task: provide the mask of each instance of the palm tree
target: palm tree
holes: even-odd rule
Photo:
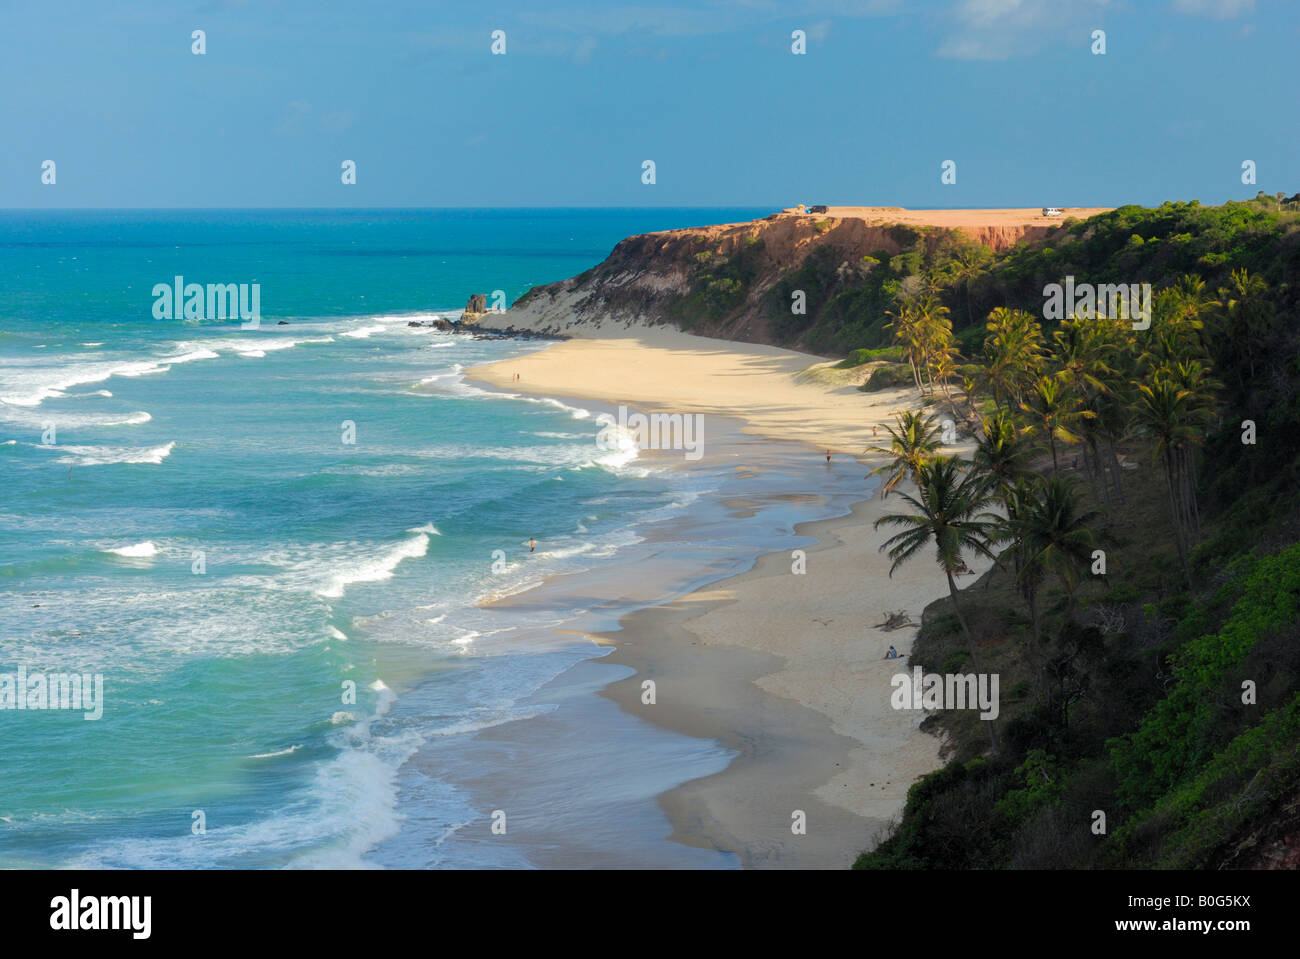
[[[937,382],[951,407],[953,403],[951,392],[948,385],[950,380],[957,375],[957,364],[963,358],[954,344],[953,336],[949,330],[943,340],[932,347],[932,381]]]
[[[1021,408],[1028,416],[1032,424],[1032,431],[1045,437],[1051,451],[1054,472],[1058,472],[1057,443],[1074,444],[1081,441],[1081,437],[1073,431],[1082,419],[1096,416],[1092,411],[1080,409],[1077,398],[1073,396],[1062,381],[1052,376],[1040,376],[1034,384]]]
[[[871,447],[868,451],[883,454],[891,458],[888,462],[872,470],[868,476],[886,473],[891,474],[882,489],[882,497],[887,496],[903,478],[910,478],[916,481],[921,467],[929,461],[940,447],[940,430],[934,416],[912,411],[904,411],[896,416],[897,428],[886,424],[885,428],[892,438],[888,447]]]
[[[1055,343],[1054,357],[1059,367],[1055,375],[1070,388],[1070,394],[1078,398],[1081,408],[1092,414],[1079,417],[1078,425],[1083,445],[1084,465],[1095,502],[1103,502],[1107,497],[1098,495],[1097,479],[1102,466],[1100,451],[1101,430],[1096,412],[1115,373],[1110,363],[1119,346],[1111,335],[1113,319],[1108,317],[1086,319],[1073,316],[1062,322],[1053,335]],[[1105,494],[1106,486],[1103,475],[1101,490]]]
[[[1138,394],[1137,419],[1155,438],[1155,452],[1164,465],[1171,518],[1179,560],[1190,590],[1194,588],[1187,553],[1198,528],[1193,455],[1194,447],[1201,444],[1204,428],[1212,416],[1214,384],[1198,361],[1172,369],[1164,365],[1152,370],[1146,379],[1136,383]]]
[[[964,470],[957,458],[947,457],[921,464],[917,477],[918,498],[902,492],[901,498],[916,511],[908,514],[888,514],[877,518],[873,527],[896,526],[905,528],[880,545],[892,561],[889,575],[931,542],[935,545],[937,562],[946,576],[956,616],[967,641],[972,662],[977,673],[981,671],[973,637],[960,603],[954,576],[962,564],[963,550],[994,559],[992,548],[997,518],[986,510],[993,500],[982,477]],[[997,739],[990,721],[989,730],[993,753],[997,752]]]
[[[985,265],[992,259],[991,251],[981,244],[969,243],[962,246],[954,255],[948,270],[950,276],[955,280],[963,283],[967,309],[968,323],[973,323],[973,309],[971,297],[971,282],[983,273]]]
[[[1018,480],[1028,473],[1029,452],[1023,439],[1023,431],[1010,411],[999,410],[981,420],[981,436],[977,436],[972,461],[975,471],[985,477],[993,491],[1010,515],[1010,495]]]
[[[1056,575],[1067,593],[1067,619],[1073,619],[1078,585],[1089,568],[1096,541],[1093,524],[1102,515],[1095,509],[1080,510],[1072,486],[1067,480],[1055,477],[1021,482],[1015,491],[1016,509],[1015,518],[1006,524],[1002,539],[1011,540],[1013,545],[1003,554],[1010,553],[1017,563],[1016,585],[1028,603],[1034,638],[1029,652],[1040,678],[1040,692],[1046,685],[1045,672],[1057,672],[1058,683],[1064,681],[1060,671],[1075,655],[1056,659],[1054,668],[1044,661],[1039,604],[1041,589],[1048,576]],[[1068,727],[1069,695],[1060,695],[1062,718]]]
[[[983,346],[987,369],[987,377],[997,406],[1020,406],[1025,390],[1037,377],[1045,355],[1043,335],[1037,319],[1027,312],[1000,307],[989,313],[986,328],[989,332]]]
[[[935,368],[937,358],[941,352],[951,347],[953,335],[949,312],[936,295],[927,293],[916,300],[917,322],[922,365],[933,387],[935,380]]]
[[[1171,313],[1176,323],[1189,322],[1195,325],[1198,329],[1203,326],[1202,317],[1220,309],[1222,304],[1208,293],[1205,281],[1197,275],[1184,274],[1173,289],[1174,299]]]
[[[1257,275],[1251,275],[1245,268],[1232,270],[1229,286],[1219,290],[1219,300],[1212,305],[1218,306],[1223,320],[1223,338],[1232,352],[1243,358],[1252,380],[1256,373],[1256,363],[1264,344],[1268,342],[1276,320],[1276,313],[1267,298],[1267,284]]]
[[[919,324],[919,314],[915,299],[900,294],[897,300],[896,310],[885,312],[893,320],[883,328],[893,330],[895,340],[902,345],[907,355],[916,387],[923,391],[920,370],[922,354],[922,337]]]
[[[1088,437],[1093,445],[1094,455],[1108,465],[1118,502],[1125,503],[1121,468],[1116,446],[1127,435],[1132,417],[1131,380],[1133,374],[1135,337],[1130,325],[1121,318],[1098,317],[1094,322],[1096,334],[1106,344],[1105,363],[1092,365],[1091,372],[1100,384],[1100,390],[1094,394],[1088,407],[1095,416],[1086,422]],[[1107,469],[1102,469],[1103,499],[1109,503],[1110,495],[1106,475]],[[1106,454],[1104,459],[1097,448],[1101,439],[1106,443]]]
[[[1075,595],[1085,570],[1090,568],[1096,541],[1093,525],[1102,515],[1097,509],[1080,510],[1071,482],[1053,476],[1022,486],[1018,499],[1016,517],[1008,523],[1013,553],[1019,560],[1021,578],[1039,582],[1047,575],[1056,575],[1067,595],[1067,615],[1072,617],[1076,603]],[[1030,608],[1035,638],[1039,639],[1039,624],[1035,607],[1031,599]]]

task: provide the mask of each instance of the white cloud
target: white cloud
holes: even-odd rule
[[[1070,38],[1086,47],[1091,29],[1101,26],[1098,17],[1113,6],[1110,0],[958,0],[945,15],[945,21],[957,24],[956,31],[942,40],[937,52],[940,57],[974,60],[1002,60],[1031,53],[1048,43],[1069,42]]]

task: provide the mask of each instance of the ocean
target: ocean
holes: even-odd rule
[[[476,340],[407,324],[458,315],[470,293],[501,291],[508,303],[532,286],[588,270],[627,234],[750,219],[769,210],[173,211],[0,211],[0,706],[6,674],[102,676],[101,717],[70,709],[0,709],[0,867],[353,868],[528,868],[551,862],[733,869],[734,856],[675,844],[654,797],[676,784],[726,767],[726,749],[650,727],[596,693],[628,670],[602,665],[587,632],[615,629],[624,612],[747,568],[761,551],[800,544],[793,523],[843,512],[864,484],[854,463],[826,474],[816,497],[781,495],[809,451],[740,435],[738,425],[713,420],[709,455],[697,464],[596,445],[598,405],[486,390],[464,380],[464,369],[545,347],[544,342]],[[154,288],[183,283],[258,285],[261,315],[257,329],[230,318],[159,317]],[[534,729],[526,749],[502,730]]]

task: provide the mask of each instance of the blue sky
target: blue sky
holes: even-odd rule
[[[789,205],[797,202],[945,207],[1152,204],[1173,198],[1215,203],[1264,191],[1300,192],[1300,4],[1292,0],[758,0],[595,2],[354,3],[289,0],[123,0],[113,2],[0,1],[0,207],[651,206]],[[339,182],[343,160],[357,162],[357,185]],[[506,55],[491,54],[491,32],[505,30]],[[194,29],[206,30],[206,55],[190,52]],[[1242,161],[1256,162],[1257,185],[1241,183]],[[1090,53],[1095,29],[1106,30],[1106,55]],[[957,183],[940,183],[941,163],[957,163]],[[44,160],[56,161],[56,184],[40,183]],[[807,54],[790,52],[795,29],[807,34]],[[654,185],[640,182],[644,159],[657,164]]]

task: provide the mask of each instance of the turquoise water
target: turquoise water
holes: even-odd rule
[[[0,672],[102,674],[105,708],[96,722],[70,710],[0,710],[0,867],[531,866],[526,843],[466,841],[493,810],[481,781],[510,782],[512,763],[484,750],[483,731],[554,713],[589,715],[610,756],[634,742],[647,760],[635,789],[624,774],[601,814],[642,822],[647,845],[667,832],[651,801],[667,785],[723,768],[729,756],[714,745],[663,734],[597,703],[590,691],[622,673],[565,672],[597,653],[565,627],[596,622],[572,596],[522,614],[480,608],[482,599],[514,595],[550,577],[630,562],[647,551],[647,526],[713,508],[730,466],[684,471],[595,446],[593,406],[484,391],[462,380],[464,368],[541,347],[534,343],[482,341],[407,326],[410,319],[457,315],[469,293],[503,289],[511,300],[530,286],[582,272],[632,232],[752,218],[761,210],[634,211],[200,212],[0,213]],[[260,283],[261,328],[242,330],[237,320],[155,320],[151,289],[180,275],[195,283]],[[698,573],[718,575],[753,560],[754,540],[720,534]],[[600,753],[571,723],[556,751],[575,763]],[[682,847],[664,865],[729,866],[727,858]],[[757,518],[763,536],[812,514],[788,509]],[[548,786],[534,774],[529,783],[561,802],[565,776]]]

